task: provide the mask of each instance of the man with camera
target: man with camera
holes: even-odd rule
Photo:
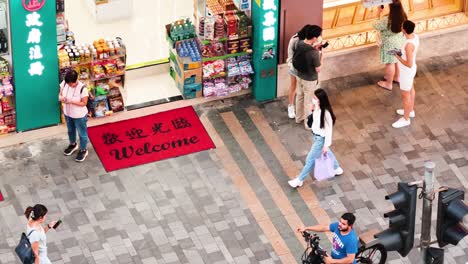
[[[310,129],[307,125],[307,117],[310,113],[312,105],[313,92],[318,88],[319,80],[318,75],[320,71],[323,60],[321,53],[322,48],[326,47],[329,43],[321,44],[316,42],[322,33],[322,28],[316,25],[312,25],[305,30],[305,38],[303,41],[299,41],[295,50],[292,62],[294,67],[297,71],[296,105],[296,114],[295,119],[297,123],[304,122],[305,129]]]
[[[348,212],[342,215],[340,221],[332,223],[329,225],[318,225],[306,227],[298,228],[297,231],[301,233],[305,231],[320,232],[333,232],[333,246],[331,252],[331,256],[325,256],[323,261],[327,264],[356,264],[355,258],[358,251],[358,237],[353,228],[354,223],[356,218],[353,214]]]

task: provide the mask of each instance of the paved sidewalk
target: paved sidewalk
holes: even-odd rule
[[[299,190],[291,189],[286,182],[297,175],[312,143],[310,132],[286,117],[286,102],[281,99],[266,103],[256,103],[246,97],[210,103],[195,107],[216,145],[216,149],[109,173],[105,172],[93,148],[85,163],[80,164],[61,154],[68,141],[64,134],[29,143],[0,149],[1,176],[0,188],[7,200],[0,203],[0,264],[18,263],[13,249],[25,226],[24,207],[40,202],[50,209],[49,219],[62,218],[64,222],[56,232],[52,231],[48,236],[49,255],[53,263],[282,263],[298,263],[305,244],[295,229],[301,225],[324,224],[337,219],[345,211],[355,212],[358,217],[356,228],[360,233],[373,228],[385,229],[388,225],[382,214],[392,209],[390,202],[384,200],[384,196],[395,191],[397,182],[419,180],[422,176],[426,159],[436,162],[437,185],[445,185],[468,190],[468,77],[468,52],[421,62],[417,79],[416,117],[409,128],[393,129],[390,124],[397,118],[394,109],[400,105],[399,91],[387,92],[372,85],[381,77],[380,71],[332,80],[321,85],[329,91],[337,118],[332,147],[345,171],[344,175],[325,182],[315,182],[311,176]],[[457,246],[446,249],[445,263],[468,263],[468,237]],[[390,253],[388,263],[418,263],[419,251],[414,249],[407,258],[400,258],[398,254]],[[416,225],[415,248],[419,242],[420,224]],[[436,209],[434,206],[432,228],[435,234]],[[323,246],[329,249],[329,241],[323,236]]]

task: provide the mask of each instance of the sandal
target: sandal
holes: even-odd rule
[[[399,84],[399,81],[393,80],[393,83]],[[387,81],[385,78],[385,77],[381,80],[383,81]]]
[[[392,88],[387,88],[389,87],[384,86],[383,81],[379,81],[378,83],[377,81],[377,86],[384,89],[388,91],[392,91]]]

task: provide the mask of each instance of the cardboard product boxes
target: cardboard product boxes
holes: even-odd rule
[[[175,49],[171,49],[170,53],[172,53],[170,56],[170,64],[174,71],[174,77],[176,84],[182,95],[186,99],[201,97],[203,96],[202,91],[202,72],[201,63],[199,63],[199,67],[193,68],[194,64],[190,63],[184,62],[182,58],[173,53],[176,53]],[[190,67],[192,69],[186,69]]]

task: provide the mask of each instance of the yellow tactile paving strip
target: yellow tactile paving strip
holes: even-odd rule
[[[283,263],[296,263],[296,259],[291,253],[288,247],[271,221],[267,213],[260,202],[255,193],[250,186],[237,164],[210,122],[206,116],[201,116],[201,120],[216,146],[216,155],[218,155],[221,161],[223,166],[231,177],[234,184],[238,189],[242,198],[252,213],[257,222],[272,245],[273,248]]]

